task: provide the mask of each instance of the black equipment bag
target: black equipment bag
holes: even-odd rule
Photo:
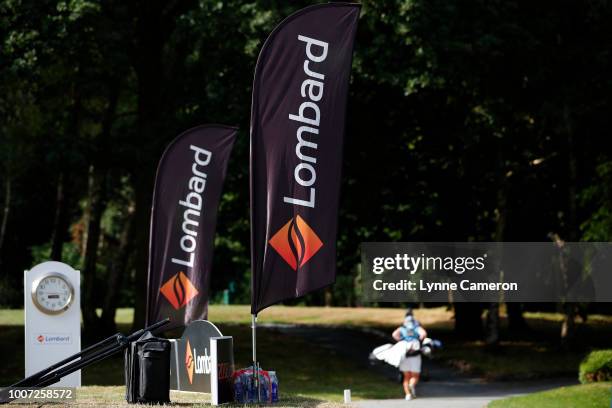
[[[154,337],[150,332],[146,332],[136,341],[130,344],[125,351],[126,402],[131,403],[148,403],[161,404],[170,402],[169,394],[170,384],[170,361],[171,343],[166,339]]]

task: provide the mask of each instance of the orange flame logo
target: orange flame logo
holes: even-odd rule
[[[314,231],[304,220],[301,216],[296,215],[285,224],[280,230],[275,233],[269,241],[269,243],[276,251],[289,265],[293,269],[297,271],[300,267],[304,266],[320,249],[323,245],[323,243]]]
[[[168,300],[175,310],[177,310],[183,307],[196,296],[197,296],[199,292],[185,274],[181,271],[172,277],[166,282],[162,286],[160,289],[161,294]]]
[[[190,384],[194,383],[193,382],[194,366],[194,361],[189,340],[187,340],[187,342],[185,354],[185,366],[187,371],[188,377]]]

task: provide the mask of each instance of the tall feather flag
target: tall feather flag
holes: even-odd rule
[[[333,283],[336,275],[336,238],[345,115],[353,48],[361,5],[350,3],[330,3],[307,7],[286,18],[271,34],[261,49],[254,76],[251,127],[251,230],[252,290],[251,312],[254,316],[263,309],[282,300],[299,297]]]
[[[169,316],[171,327],[183,326],[194,320],[207,318],[209,289],[217,212],[229,158],[237,133],[237,128],[219,125],[204,125],[189,130],[180,135],[168,146],[159,163],[156,180],[151,217],[147,307],[147,325]]]

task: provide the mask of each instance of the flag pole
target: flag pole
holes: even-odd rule
[[[256,332],[257,314],[252,314],[252,348],[253,368],[254,382],[257,392],[257,401],[260,402],[259,375],[259,365],[257,361],[256,346]]]

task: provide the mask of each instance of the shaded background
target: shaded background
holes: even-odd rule
[[[364,0],[358,33],[349,96],[338,244],[339,277],[334,287],[298,301],[310,305],[360,306],[359,243],[363,241],[547,241],[552,232],[565,241],[609,241],[612,229],[612,162],[609,138],[612,86],[612,4],[608,1]],[[231,303],[249,303],[248,140],[252,76],[258,52],[268,33],[288,14],[312,2],[257,1],[129,0],[0,0],[0,304],[5,307],[22,306],[22,271],[45,259],[60,260],[82,270],[84,327],[87,333],[114,332],[115,308],[134,306],[137,328],[144,318],[149,216],[156,164],[165,146],[181,131],[203,123],[239,124],[241,130],[229,166],[218,220],[212,283],[212,301],[223,301],[225,289]],[[455,326],[461,334],[494,338],[498,305],[469,304],[455,306]],[[611,312],[609,304],[581,305],[529,304],[530,309],[565,311],[563,336],[571,336],[575,313]],[[523,305],[510,304],[507,311],[511,327],[521,328]]]

